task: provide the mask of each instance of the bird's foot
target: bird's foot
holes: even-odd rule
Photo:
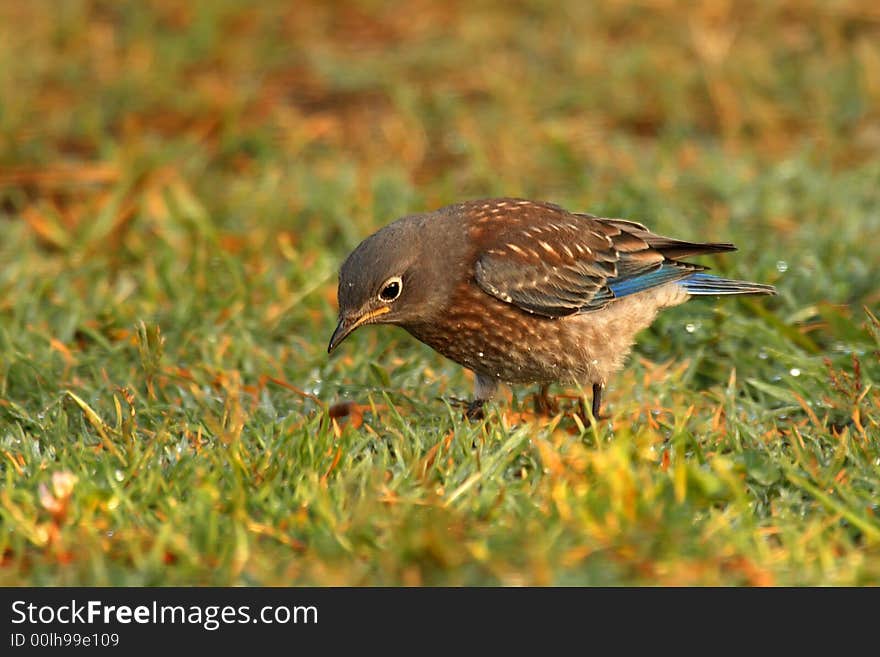
[[[468,404],[465,412],[465,416],[468,420],[476,422],[484,419],[485,415],[484,408],[485,400],[479,399],[475,399]]]
[[[586,427],[592,427],[594,418],[597,422],[600,418],[593,416],[588,412],[586,403],[583,398],[580,398],[578,406],[577,415],[581,420],[585,428]]]
[[[540,415],[552,416],[557,414],[559,411],[559,404],[554,398],[549,395],[549,386],[542,386],[539,392],[535,394],[534,403],[535,412]]]

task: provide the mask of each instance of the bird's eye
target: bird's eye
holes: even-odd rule
[[[400,295],[402,291],[402,281],[400,277],[395,276],[386,281],[379,293],[379,298],[384,302],[391,302],[397,299]]]

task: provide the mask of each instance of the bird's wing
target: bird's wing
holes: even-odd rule
[[[485,292],[529,312],[548,317],[560,317],[599,309],[615,299],[686,277],[706,268],[672,259],[684,255],[732,250],[730,244],[696,244],[655,235],[642,225],[625,220],[597,218],[591,215],[570,213],[555,205],[503,199],[494,203],[478,206],[472,226],[472,238],[481,247],[475,263],[475,281]]]

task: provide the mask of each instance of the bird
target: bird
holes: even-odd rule
[[[599,418],[604,387],[623,366],[639,332],[651,325],[660,310],[700,296],[775,295],[774,286],[707,274],[708,267],[687,261],[689,257],[737,250],[732,243],[692,242],[659,235],[637,221],[569,211],[553,203],[517,198],[490,198],[459,202],[433,211],[400,217],[363,240],[341,264],[338,282],[338,322],[327,347],[330,354],[356,329],[371,324],[399,325],[421,342],[474,373],[474,397],[464,413],[473,420],[484,418],[484,405],[495,396],[499,383],[540,385],[539,400],[547,401],[548,386],[555,383],[575,384],[592,391],[591,418]],[[582,416],[591,421],[582,402]]]

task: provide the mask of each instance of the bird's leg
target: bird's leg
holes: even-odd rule
[[[594,383],[592,386],[592,393],[593,393],[591,409],[592,417],[597,421],[600,417],[602,393],[604,389],[604,384]],[[590,417],[588,416],[583,396],[582,396],[579,403],[580,407],[580,415],[585,425],[591,425]]]
[[[540,390],[535,397],[535,409],[536,413],[544,415],[555,415],[558,411],[558,404],[549,396],[549,384],[545,384],[541,386]]]
[[[470,421],[478,421],[484,419],[484,413],[483,408],[485,403],[493,397],[497,389],[498,385],[497,381],[493,378],[479,373],[475,373],[474,400],[468,404],[465,415]]]
[[[591,410],[594,418],[599,419],[600,415],[602,393],[604,389],[604,384],[594,383],[592,387],[593,397]]]

